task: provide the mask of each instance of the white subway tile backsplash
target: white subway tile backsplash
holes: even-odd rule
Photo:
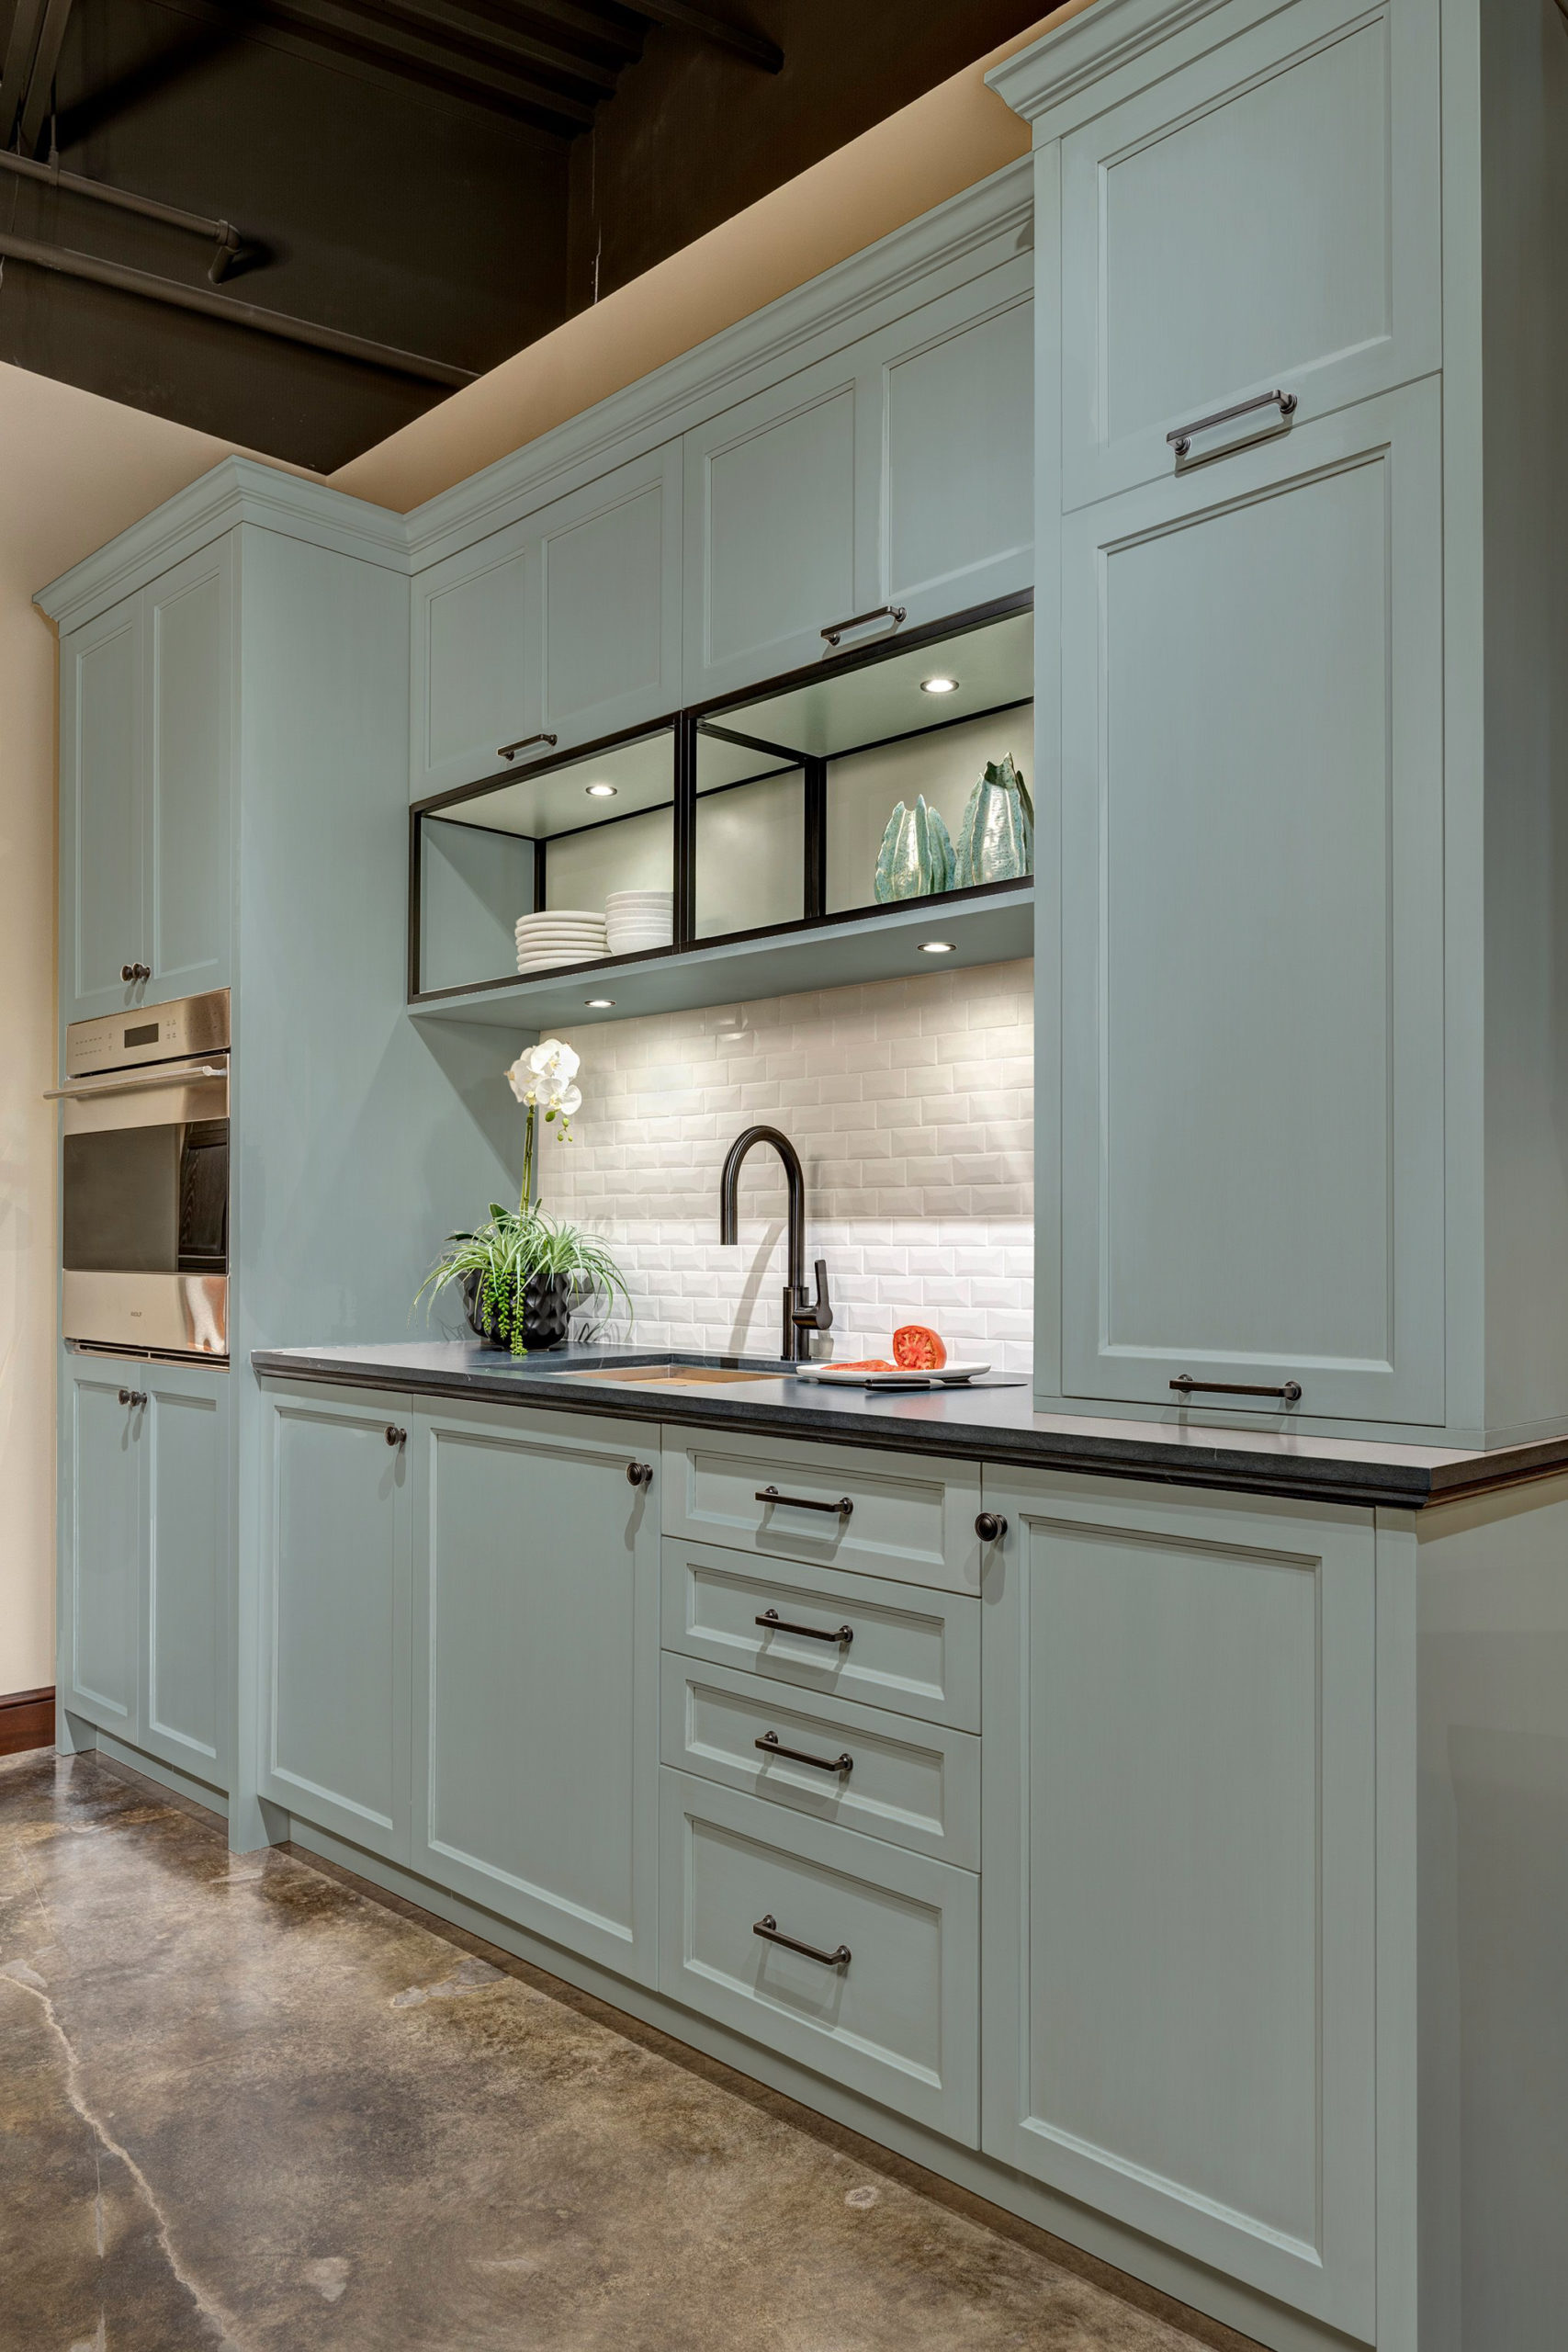
[[[807,1259],[827,1259],[837,1315],[829,1351],[840,1357],[886,1352],[897,1321],[920,1319],[939,1328],[953,1353],[983,1353],[1000,1369],[1029,1373],[1032,1269],[1032,966],[1021,962],[596,1026],[571,1037],[582,1057],[583,1102],[570,1144],[545,1151],[540,1186],[546,1209],[592,1227],[612,1248],[627,1276],[637,1345],[776,1354],[785,1265],[783,1170],[763,1148],[749,1158],[741,1182],[740,1246],[731,1250],[717,1242],[718,1176],[730,1141],[749,1123],[775,1124],[793,1137],[806,1167],[808,1191]]]

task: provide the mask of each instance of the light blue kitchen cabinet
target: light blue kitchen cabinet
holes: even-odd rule
[[[659,1618],[658,1431],[634,1424],[501,1408],[420,1417],[415,1425],[416,1527],[413,1548],[413,1866],[423,1874],[553,1941],[644,1984],[657,1981]]]
[[[61,841],[62,1018],[67,1022],[112,1012],[141,1001],[140,985],[121,978],[122,967],[145,960],[144,878],[142,852],[144,643],[144,605],[132,594],[71,634],[61,645]]]
[[[65,636],[62,643],[62,954],[66,1022],[197,992],[227,983],[231,921],[229,851],[231,695],[231,548],[226,537],[180,562],[154,582]],[[149,976],[126,981],[122,969],[140,966]]]
[[[59,1497],[61,1525],[61,1697],[67,1709],[216,1789],[228,1786],[230,1742],[226,1692],[229,1564],[229,1374],[220,1367],[66,1354],[62,1358]]]
[[[409,1589],[411,1533],[407,1399],[319,1388],[264,1394],[269,1425],[261,1568],[262,1794],[304,1818],[390,1860],[408,1860],[410,1760]]]
[[[148,1002],[193,994],[227,984],[231,922],[230,838],[234,697],[232,689],[233,538],[227,535],[170,569],[143,593],[146,805],[143,824],[147,955],[153,977],[143,992]]]
[[[141,1427],[144,1543],[140,1615],[141,1746],[209,1785],[229,1786],[231,1730],[228,1698],[230,1558],[230,1409],[232,1375],[224,1368],[149,1363],[140,1366],[136,1385],[148,1396]]]
[[[139,1735],[138,1623],[143,1544],[142,1448],[145,1407],[131,1403],[140,1368],[132,1363],[64,1356],[59,1452],[60,1555],[60,1697],[66,1709],[131,1743]]]
[[[416,799],[504,769],[502,748],[521,739],[551,735],[516,756],[519,763],[642,723],[674,709],[680,702],[681,446],[677,441],[623,466],[417,573],[412,585],[411,794]]]
[[[1432,371],[1442,364],[1438,9],[1427,0],[1387,0],[1368,9],[1350,0],[1296,0],[1279,10],[1225,6],[1165,42],[1157,65],[1074,90],[1051,115],[1060,132],[1060,341],[1063,503],[1069,508],[1168,470],[1168,433],[1249,400],[1265,404],[1194,439],[1194,455],[1279,425],[1267,394],[1283,389],[1310,418]],[[1049,239],[1058,198],[1053,175],[1042,183],[1044,235]]]
[[[1293,1383],[1302,1416],[1440,1425],[1444,1409],[1444,864],[1440,400],[1430,379],[1074,514],[1063,526],[1061,944],[1063,1042],[1062,1392],[1070,1398],[1225,1404],[1274,1413]],[[1250,1385],[1268,1395],[1208,1399],[1183,1382]]]
[[[694,427],[685,437],[684,675],[686,700],[698,703],[833,655],[827,633],[844,621],[873,616],[840,639],[845,651],[892,625],[878,607],[902,606],[906,629],[1032,585],[1031,270],[1022,255]]]
[[[984,1674],[983,2150],[1064,2194],[1361,2341],[1375,2335],[1374,1534],[1371,1512],[987,1467],[986,1504],[1009,1522],[986,1571]]]

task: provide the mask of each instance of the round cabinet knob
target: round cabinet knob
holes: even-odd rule
[[[627,1464],[626,1475],[628,1483],[635,1488],[650,1487],[653,1477],[653,1466],[649,1464],[634,1461]]]
[[[983,1510],[976,1517],[975,1523],[976,1535],[982,1543],[990,1544],[998,1541],[1006,1535],[1009,1523],[1005,1516]]]
[[[385,1431],[386,1442],[389,1447],[396,1449],[403,1446],[407,1440],[407,1430],[394,1425],[388,1425]]]
[[[148,1400],[146,1393],[122,1387],[118,1392],[118,1400],[122,1405],[133,1409],[145,1406]]]
[[[137,967],[127,962],[121,966],[121,978],[123,982],[131,982],[137,976]]]

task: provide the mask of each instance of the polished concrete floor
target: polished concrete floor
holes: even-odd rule
[[[980,2207],[734,2076],[529,1969],[368,1896],[288,1851],[232,1860],[209,1820],[96,1759],[40,1754],[0,1760],[0,2347],[26,2352],[1191,2352],[1194,2341],[1152,2297],[1136,2307],[1051,2258],[1046,2241]],[[1204,2326],[1205,2344],[1241,2341]]]

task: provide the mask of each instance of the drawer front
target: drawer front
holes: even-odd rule
[[[663,1532],[794,1561],[802,1561],[961,1592],[979,1592],[980,1546],[973,1523],[981,1500],[978,1464],[919,1459],[890,1453],[719,1431],[664,1430]]]
[[[1280,387],[1296,395],[1300,422],[1432,371],[1441,365],[1438,59],[1438,10],[1423,0],[1391,0],[1371,9],[1353,0],[1297,0],[1231,39],[1209,41],[1201,53],[1063,136],[1061,153],[1063,298],[1063,499],[1069,508],[1172,469],[1168,432]],[[1278,410],[1258,410],[1193,441],[1193,458],[1280,424]]]
[[[665,1768],[661,1774],[661,1990],[671,1997],[967,2145],[976,2145],[978,1879],[972,1874],[809,1819],[787,1817],[754,1799]],[[763,1920],[825,1958],[799,1952],[754,1932]]]
[[[668,1537],[663,1539],[661,1617],[663,1647],[804,1689],[965,1730],[978,1729],[980,1605],[976,1599],[939,1595],[868,1577],[848,1577],[802,1563],[761,1564],[739,1553]]]
[[[661,1752],[664,1762],[801,1815],[841,1826],[964,1868],[977,1869],[979,1860],[979,1741],[970,1733],[889,1721],[887,1713],[844,1700],[780,1693],[753,1674],[693,1662],[668,1651],[662,1659]]]

